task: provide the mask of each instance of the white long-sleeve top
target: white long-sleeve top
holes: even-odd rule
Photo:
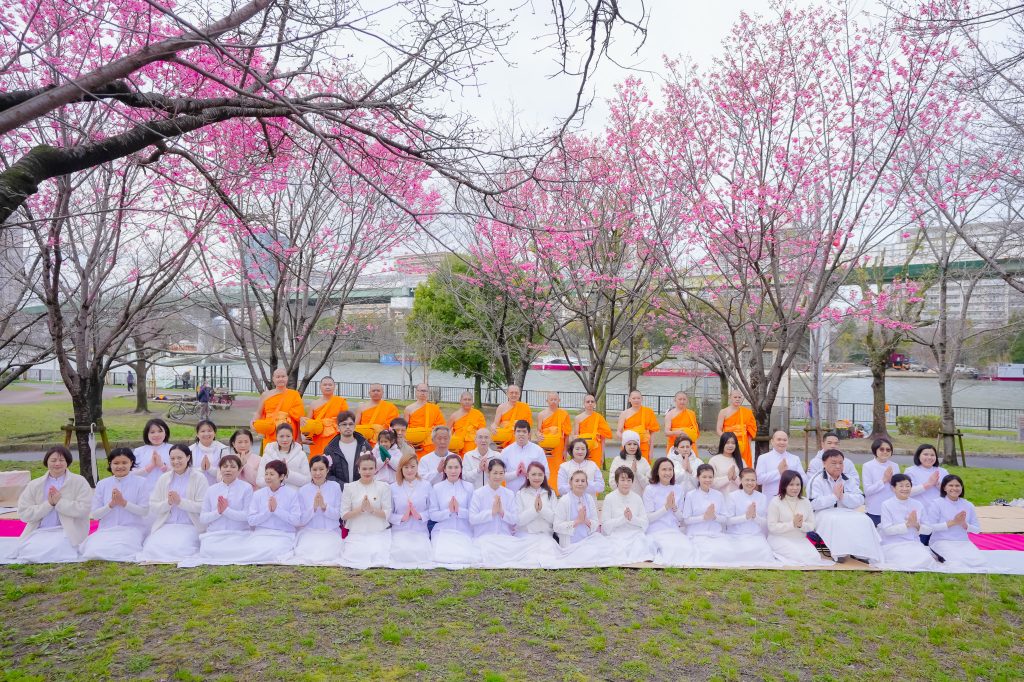
[[[218,471],[220,459],[226,447],[225,445],[215,440],[208,446],[204,446],[201,442],[197,441],[190,446],[193,457],[193,467],[203,473],[207,478],[210,485],[216,484],[218,477]],[[202,465],[204,458],[209,459],[209,465],[208,469],[204,471]]]
[[[646,486],[642,496],[649,524],[646,532],[650,533],[667,531],[679,532],[683,517],[682,512],[686,494],[682,485],[678,484],[665,486],[659,483]],[[664,506],[670,493],[675,493],[675,511],[671,511]]]
[[[145,519],[149,510],[149,498],[146,482],[143,478],[130,473],[123,477],[119,478],[113,476],[100,480],[93,496],[90,518],[99,519],[99,529],[122,526],[136,527],[144,532],[148,531],[149,525]],[[126,501],[126,506],[109,506],[114,489],[119,489]]]
[[[513,534],[518,521],[517,514],[518,510],[514,492],[507,487],[499,487],[495,489],[488,485],[474,491],[470,504],[470,522],[473,527],[474,537],[480,537],[488,534],[507,535]],[[495,497],[501,499],[502,516],[493,515],[493,506]]]
[[[567,546],[572,543],[581,541],[600,530],[600,521],[594,497],[586,492],[581,498],[570,492],[560,498],[555,506],[555,513],[553,523],[553,529],[559,536],[560,546]],[[581,506],[585,508],[586,523],[578,526],[574,525]]]
[[[606,535],[643,533],[648,529],[649,521],[642,497],[632,490],[625,497],[617,490],[613,490],[606,495],[603,501],[601,513],[601,530]],[[625,513],[626,508],[630,510],[632,518],[626,520]]]
[[[272,442],[266,446],[260,460],[256,478],[256,487],[261,488],[266,486],[264,475],[267,463],[274,460],[280,460],[285,462],[288,472],[284,482],[287,485],[297,490],[312,480],[307,456],[301,445],[293,443],[291,449],[286,453],[281,452],[276,442]]]
[[[911,498],[901,500],[895,498],[887,500],[882,504],[881,522],[879,528],[882,544],[891,544],[896,542],[907,541],[920,542],[919,535],[928,535],[931,531],[926,514],[926,507],[921,501]],[[920,529],[909,528],[906,523],[907,518],[912,511],[916,511]]]
[[[605,490],[605,483],[600,469],[592,460],[586,459],[581,463],[571,459],[559,465],[557,485],[560,494],[564,495],[570,492],[570,478],[576,471],[583,471],[587,476],[588,484],[586,492],[593,495],[599,494]]]
[[[683,511],[683,522],[686,526],[687,534],[693,536],[717,536],[722,534],[723,526],[726,522],[728,517],[727,503],[722,493],[714,488],[704,491],[699,488],[688,493],[684,502]],[[707,521],[704,515],[708,508],[713,503],[715,518]]]
[[[534,489],[526,485],[518,491],[515,496],[517,507],[517,523],[515,531],[516,535],[524,536],[533,533],[539,533],[551,535],[553,531],[554,511],[558,498],[552,493],[550,494],[542,488]],[[535,500],[541,497],[542,505],[540,512],[536,511]]]
[[[423,456],[418,463],[418,472],[419,478],[425,480],[431,485],[438,483],[446,477],[443,471],[438,471],[439,466],[449,454],[456,454],[448,452],[442,453],[434,451]]]
[[[143,445],[134,449],[137,465],[132,471],[133,475],[141,476],[147,483],[147,494],[151,494],[161,475],[170,471],[171,467],[169,455],[171,448],[171,444],[166,442],[159,445]],[[147,473],[145,469],[152,461],[152,456],[155,451],[166,468],[166,472],[158,467]]]
[[[365,496],[369,501],[371,507],[375,510],[383,510],[386,514],[382,517],[377,515],[365,513],[356,516],[345,521],[345,526],[350,533],[374,533],[386,530],[389,525],[388,516],[392,511],[391,488],[389,484],[374,480],[369,485],[365,484],[360,479],[346,484],[342,492],[342,498],[341,511],[342,515],[360,508]]]
[[[710,458],[708,462],[714,469],[714,478],[712,484],[712,488],[720,492],[724,495],[739,489],[739,473],[741,469],[736,463],[733,458],[722,454],[716,454]],[[734,468],[736,476],[731,482],[729,478],[729,472]]]
[[[263,529],[294,533],[301,520],[301,511],[297,490],[291,486],[281,485],[276,492],[266,486],[255,491],[251,498],[248,513],[248,523],[255,529]],[[272,513],[269,508],[269,501],[271,497],[275,497],[277,501],[276,508]]]
[[[249,506],[252,500],[253,490],[252,485],[238,478],[229,485],[222,482],[216,483],[208,488],[204,498],[200,521],[205,528],[207,532],[230,531],[245,531],[250,529],[248,520]],[[218,497],[223,497],[227,500],[228,506],[222,514],[218,512]]]
[[[397,478],[397,468],[401,460],[403,454],[401,449],[397,444],[387,451],[388,457],[385,461],[379,444],[372,449],[372,453],[375,458],[377,467],[375,475],[376,480],[390,484],[394,483]]]
[[[530,462],[536,462],[542,465],[546,476],[550,475],[545,452],[539,445],[533,442],[528,442],[525,446],[521,446],[514,442],[502,450],[499,457],[506,465],[506,487],[514,492],[519,490],[526,482],[526,475],[517,475],[518,469],[521,463],[525,472]]]
[[[633,490],[638,496],[642,494],[649,482],[651,471],[651,466],[644,458],[640,457],[635,460],[636,466],[634,473]],[[629,459],[625,459],[620,456],[617,456],[610,460],[607,478],[608,486],[614,491],[617,487],[615,479],[615,473],[620,467],[632,468],[632,463]]]
[[[819,450],[808,464],[807,473],[807,481],[824,470],[824,466],[822,460],[823,450]],[[859,488],[861,481],[854,462],[849,457],[844,457],[844,467],[843,472],[847,477],[856,481]]]
[[[796,538],[802,538],[809,532],[813,531],[815,526],[814,513],[809,501],[805,498],[798,498],[787,496],[784,500],[776,496],[768,503],[767,518],[767,526],[769,534],[781,536],[790,536]],[[803,514],[803,519],[800,529],[794,526],[793,521],[796,514]]]
[[[198,529],[202,529],[199,517],[206,492],[209,486],[205,475],[190,466],[183,475],[169,471],[161,475],[150,496],[149,508],[155,519],[151,530],[155,531],[166,523],[191,523]],[[178,492],[181,502],[177,505],[171,505],[168,500],[168,495],[171,490]]]
[[[391,484],[392,506],[390,517],[393,532],[417,532],[425,534],[428,532],[428,521],[430,517],[430,500],[433,487],[431,483],[421,478],[406,480],[400,484],[396,482]],[[408,511],[410,502],[421,517],[420,521],[412,517],[404,521],[402,519]]]
[[[809,495],[812,508],[817,512],[835,509],[850,511],[857,510],[864,502],[864,497],[859,488],[857,480],[847,477],[842,473],[838,479],[832,479],[824,469],[810,480]],[[843,486],[843,494],[842,501],[838,499],[834,491],[834,486],[840,482]]]
[[[911,497],[920,500],[927,506],[940,498],[940,492],[939,487],[943,478],[948,475],[948,471],[942,467],[936,466],[928,468],[919,465],[915,465],[907,468],[903,473],[911,477],[912,485]],[[937,470],[939,475],[935,485],[927,488],[925,486],[929,479]]]
[[[432,532],[443,530],[453,530],[472,536],[472,530],[469,520],[470,505],[474,489],[471,484],[463,480],[458,480],[453,483],[445,479],[432,487],[430,502],[430,520],[436,523]],[[452,512],[449,507],[453,497],[457,504],[457,512]]]
[[[899,465],[891,459],[883,463],[876,458],[865,463],[862,468],[862,477],[866,511],[871,514],[880,515],[882,505],[885,501],[894,497],[893,489],[889,482],[884,480],[884,476],[887,469],[894,475],[901,472]]]
[[[761,491],[767,497],[775,497],[778,493],[778,488],[782,474],[779,470],[780,463],[785,460],[787,470],[797,471],[806,485],[807,478],[799,458],[795,455],[787,451],[780,453],[773,448],[758,458],[756,466],[757,483],[761,486]]]
[[[969,541],[968,533],[977,533],[981,532],[979,521],[973,504],[960,497],[956,502],[952,502],[948,497],[941,497],[933,502],[928,510],[929,522],[931,530],[931,541]],[[967,530],[958,525],[950,527],[946,524],[962,511],[966,511]]]
[[[766,532],[768,499],[762,492],[754,491],[750,494],[741,489],[731,493],[726,500],[728,507],[728,513],[726,533],[737,535],[757,535],[764,536]],[[751,502],[755,504],[756,511],[754,519],[748,519],[746,515]]]
[[[479,450],[474,450],[463,456],[463,480],[471,484],[474,489],[482,487],[486,484],[486,468],[483,463],[485,459],[498,456],[499,453],[488,450],[482,454]]]
[[[684,494],[699,487],[696,476],[696,469],[704,462],[689,448],[685,448],[681,455],[674,447],[669,451],[668,458],[673,464],[675,471],[676,483],[682,487]],[[689,461],[691,471],[687,472],[684,463],[684,457]]]
[[[308,483],[298,490],[301,517],[299,525],[305,528],[336,531],[340,530],[341,504],[342,492],[339,482],[327,480],[319,487],[313,482]],[[327,511],[321,509],[314,510],[314,502],[317,492],[321,492]]]

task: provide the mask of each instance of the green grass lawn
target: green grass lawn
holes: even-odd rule
[[[6,613],[0,628],[1,680],[117,679],[230,680],[683,680],[687,679],[862,680],[1019,679],[1024,666],[1024,578],[1005,576],[947,576],[932,574],[614,569],[542,571],[353,571],[339,568],[223,567],[190,570],[91,563],[78,565],[0,568],[0,600]]]

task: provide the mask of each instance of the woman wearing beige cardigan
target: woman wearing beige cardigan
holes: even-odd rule
[[[170,451],[171,470],[161,475],[156,484],[150,498],[150,511],[154,516],[153,527],[138,557],[139,562],[176,563],[190,557],[198,552],[201,524],[199,517],[208,485],[207,477],[192,466],[192,452],[187,446],[173,445]]]
[[[54,446],[42,458],[48,474],[32,480],[19,497],[18,506],[19,518],[27,524],[21,536],[21,543],[11,560],[21,563],[71,562],[80,560],[79,546],[88,536],[92,491],[84,477],[67,470],[73,459],[71,453],[64,447]]]

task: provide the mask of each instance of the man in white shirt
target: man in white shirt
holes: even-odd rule
[[[864,514],[857,511],[865,501],[857,482],[843,473],[845,457],[841,451],[832,449],[823,453],[823,470],[811,479],[809,487],[810,502],[815,514],[816,531],[828,547],[835,561],[842,563],[851,555],[868,563],[876,563],[882,559],[880,539],[871,519]]]
[[[443,466],[445,458],[452,453],[448,450],[451,437],[451,433],[448,427],[440,425],[434,427],[431,433],[431,440],[435,449],[421,458],[418,464],[419,477],[433,485],[440,482],[444,477]]]
[[[486,428],[477,429],[474,439],[476,449],[466,453],[463,458],[463,479],[472,485],[474,489],[479,488],[486,484],[486,469],[489,459],[499,454],[491,450],[492,432]]]
[[[822,443],[822,447],[808,465],[805,481],[808,481],[823,470],[822,459],[823,453],[828,450],[839,450],[840,437],[834,432],[827,432],[823,438]],[[852,460],[844,457],[844,466],[843,473],[849,478],[853,479],[860,488],[860,477]]]
[[[756,480],[766,498],[769,500],[778,494],[778,488],[782,473],[789,469],[798,472],[806,485],[807,478],[798,457],[788,451],[788,434],[780,430],[774,433],[771,441],[772,449],[760,456],[757,461],[756,468]]]
[[[530,424],[525,420],[518,420],[514,425],[514,442],[502,450],[500,456],[506,467],[506,487],[514,492],[522,488],[526,480],[526,470],[531,462],[539,462],[543,467],[547,477],[549,473],[546,454],[540,446],[530,441]]]

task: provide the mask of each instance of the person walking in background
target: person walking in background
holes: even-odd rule
[[[128,370],[126,380],[127,392],[132,393],[135,389],[135,376],[132,370]]]
[[[213,395],[213,390],[204,380],[197,394],[197,398],[199,405],[199,417],[200,421],[209,420],[210,409],[210,405]]]

